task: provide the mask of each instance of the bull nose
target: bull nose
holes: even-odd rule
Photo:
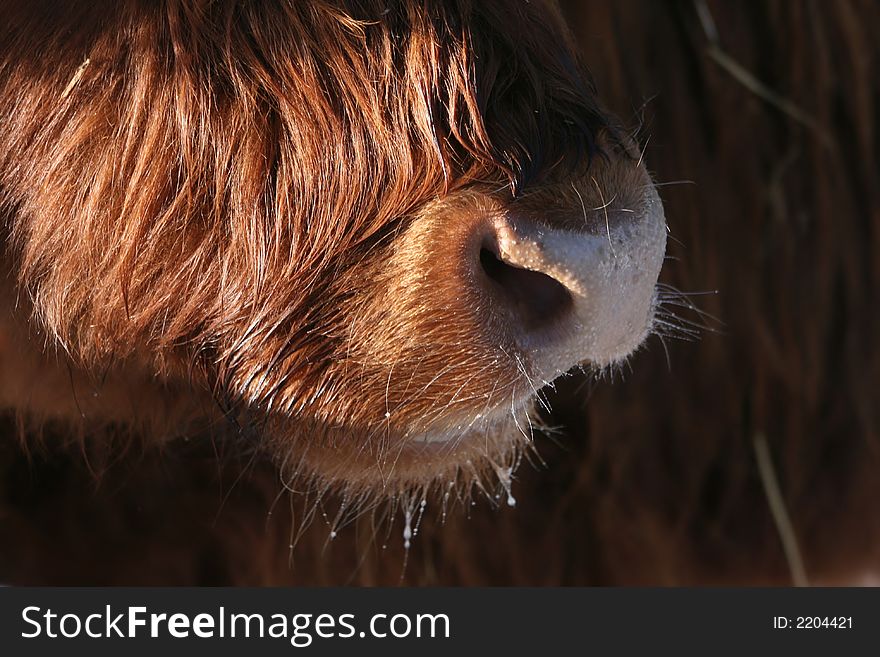
[[[601,367],[623,358],[636,348],[649,332],[653,320],[654,288],[662,262],[666,235],[662,206],[654,194],[640,208],[615,221],[605,222],[603,231],[594,232],[550,227],[518,217],[495,217],[479,242],[479,263],[482,284],[488,289],[494,312],[504,318],[507,329],[529,357],[535,373],[548,380],[580,363],[590,362]]]

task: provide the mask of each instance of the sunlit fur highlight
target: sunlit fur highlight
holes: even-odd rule
[[[70,435],[86,436],[107,426],[126,427],[150,443],[184,435],[236,434],[277,454],[286,480],[340,486],[363,498],[456,479],[463,467],[468,481],[484,472],[506,472],[533,435],[535,394],[544,385],[478,293],[462,291],[454,237],[494,212],[525,211],[536,221],[588,230],[609,197],[624,211],[651,182],[629,144],[599,107],[588,76],[552,2],[255,2],[178,0],[156,3],[132,1],[87,3],[11,2],[0,37],[0,115],[7,117],[0,135],[0,201],[8,234],[9,302],[16,305],[21,339],[42,334],[46,352],[21,356],[23,369],[54,368],[58,381],[69,374],[73,403],[4,400],[33,421],[71,422]],[[107,392],[121,386],[137,401],[122,409]],[[444,445],[418,444],[419,436],[447,437]]]

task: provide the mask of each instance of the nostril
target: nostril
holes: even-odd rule
[[[510,265],[501,260],[491,248],[484,245],[480,252],[480,263],[502,303],[506,305],[527,330],[534,330],[553,323],[568,311],[573,305],[573,300],[568,290],[559,282],[546,274]]]

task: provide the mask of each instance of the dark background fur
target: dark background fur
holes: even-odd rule
[[[273,467],[233,445],[179,443],[158,452],[135,445],[101,454],[32,451],[28,462],[9,443],[0,447],[0,581],[71,583],[328,584],[594,584],[789,583],[789,568],[758,472],[754,441],[766,437],[810,582],[852,581],[880,559],[880,427],[880,364],[874,348],[880,332],[880,174],[877,163],[880,90],[880,7],[868,0],[831,2],[706,3],[718,28],[720,49],[789,105],[783,112],[719,62],[692,2],[615,1],[563,3],[605,102],[631,125],[643,124],[639,135],[658,183],[694,182],[661,186],[672,238],[662,280],[684,291],[719,293],[692,297],[699,307],[720,319],[695,342],[667,341],[668,357],[656,337],[636,356],[623,381],[590,383],[569,378],[552,398],[559,435],[539,440],[543,464],[522,466],[513,485],[518,507],[493,509],[487,500],[449,514],[444,524],[433,500],[405,561],[399,520],[391,527],[372,514],[346,526],[332,542],[320,510],[290,556],[291,526],[299,526],[305,503],[281,492]],[[682,308],[687,319],[704,321]]]

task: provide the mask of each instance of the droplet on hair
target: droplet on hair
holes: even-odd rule
[[[412,528],[412,512],[406,509],[405,514],[405,524],[403,532],[404,546],[404,550],[409,550],[411,546],[411,540],[413,535]]]
[[[423,498],[419,505],[418,515],[415,522],[412,533],[413,537],[417,536],[419,529],[427,504],[427,500]]]
[[[502,486],[507,495],[507,505],[512,508],[516,506],[516,500],[512,493],[512,477],[513,467],[508,467],[506,468],[497,468],[496,471],[497,475]],[[500,498],[500,494],[496,495],[496,499]]]

